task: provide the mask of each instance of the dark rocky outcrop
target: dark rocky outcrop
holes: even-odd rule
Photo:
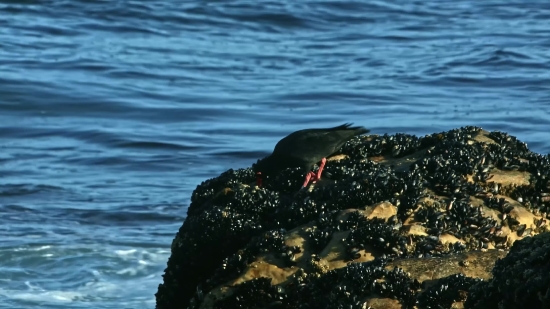
[[[158,309],[177,308],[420,308],[495,308],[500,300],[513,307],[514,301],[547,306],[548,266],[550,241],[547,233],[550,210],[550,158],[529,151],[527,145],[502,132],[487,132],[473,126],[420,137],[403,134],[359,137],[345,144],[338,155],[332,156],[326,166],[324,179],[298,193],[304,171],[289,169],[265,180],[262,189],[253,185],[255,176],[251,169],[230,170],[217,177],[204,182],[194,191],[186,220],[172,243],[172,254],[156,296]]]
[[[493,278],[488,281],[478,283],[470,289],[470,296],[466,304],[467,308],[505,309],[510,308],[550,308],[550,233],[546,232],[535,236],[519,240],[514,244],[506,257],[497,261],[493,269]]]

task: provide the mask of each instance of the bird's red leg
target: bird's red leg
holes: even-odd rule
[[[257,172],[259,173],[256,173],[256,185],[259,187],[263,186],[262,185],[262,177],[261,172]]]
[[[310,181],[316,181],[320,180],[321,174],[323,170],[326,163],[326,158],[323,158],[320,165],[317,173],[315,173],[311,171],[306,175],[306,178],[304,183],[302,187],[306,187]]]
[[[327,160],[325,159],[327,158],[323,158],[320,165],[316,176],[316,180],[320,180],[321,178],[321,174],[325,166]]]
[[[315,176],[316,175],[312,172],[308,172],[307,174],[304,182],[302,188],[305,188],[308,184],[311,178]]]

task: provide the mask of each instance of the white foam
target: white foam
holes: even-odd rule
[[[97,292],[100,292],[102,297],[108,296],[112,297],[114,296],[118,296],[121,286],[117,284],[115,284],[111,282],[99,282],[95,281],[97,282],[89,282],[84,285],[85,286],[78,289],[80,290],[88,292],[87,294],[97,294]]]
[[[0,289],[0,294],[7,298],[18,300],[30,301],[42,303],[47,302],[51,303],[68,302],[76,301],[84,295],[77,292],[54,291],[32,292],[28,292],[14,291],[4,290]]]
[[[49,304],[65,308],[73,306],[72,302],[84,302],[92,304],[96,307],[108,304],[116,303],[125,308],[154,308],[155,302],[154,291],[161,279],[162,270],[171,251],[164,249],[148,249],[125,247],[104,247],[97,249],[95,244],[89,248],[94,255],[99,252],[101,258],[106,258],[119,260],[112,265],[120,267],[105,267],[106,265],[92,263],[84,272],[89,274],[82,276],[75,284],[57,282],[44,278],[30,278],[25,287],[15,286],[7,282],[0,281],[0,299],[5,299],[14,302],[29,302],[37,307]],[[52,250],[60,249],[56,246],[44,245],[32,248],[20,246],[19,251],[40,251],[40,256],[49,258],[58,254]],[[62,303],[67,305],[56,305]]]
[[[26,291],[16,290],[10,290],[0,289],[0,295],[9,299],[29,301],[39,303],[59,303],[72,302],[86,300],[100,299],[104,297],[112,298],[115,297],[120,297],[121,289],[121,285],[109,282],[104,282],[92,281],[94,282],[89,282],[71,291],[53,290],[48,291],[29,282],[25,282],[28,288]]]
[[[18,252],[21,251],[39,251],[46,250],[52,248],[52,246],[50,245],[43,245],[45,246],[33,247],[25,247],[15,248],[12,250]]]
[[[26,291],[14,290],[10,290],[0,289],[0,295],[1,295],[9,299],[21,300],[39,302],[51,302],[55,303],[62,302],[70,302],[75,300],[84,295],[80,292],[72,291],[47,291],[27,281],[25,284],[29,289]]]
[[[135,253],[138,251],[135,249],[130,249],[128,250],[115,250],[115,252],[117,255],[124,256],[130,255]]]
[[[134,276],[138,273],[138,269],[134,268],[127,268],[120,270],[116,272],[116,274],[121,275],[125,275]]]

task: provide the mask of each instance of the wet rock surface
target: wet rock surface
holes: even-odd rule
[[[474,126],[419,137],[404,134],[358,137],[345,144],[338,154],[328,160],[322,180],[299,192],[305,172],[298,169],[288,169],[275,176],[265,179],[262,188],[254,186],[255,176],[251,169],[230,170],[199,185],[193,194],[187,218],[172,243],[172,254],[156,296],[158,308],[457,308],[482,308],[484,299],[504,300],[514,294],[498,296],[494,291],[503,285],[526,298],[544,294],[542,272],[548,269],[548,224],[550,209],[550,158],[529,151],[526,144],[502,132],[486,132]],[[511,286],[503,278],[520,271],[529,281],[527,288],[516,281]],[[539,254],[546,257],[546,264],[527,254],[529,246],[542,248]],[[508,256],[508,249],[517,242]]]

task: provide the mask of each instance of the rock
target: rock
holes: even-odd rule
[[[497,261],[492,272],[494,276],[491,280],[474,285],[470,290],[470,296],[465,304],[465,308],[485,308],[489,309],[524,308],[537,308],[546,309],[550,308],[550,233],[546,232],[535,236],[522,239],[515,242],[507,256]]]
[[[420,137],[404,134],[358,137],[345,144],[338,155],[328,159],[325,170],[330,176],[299,192],[303,175],[299,169],[288,169],[279,175],[265,179],[262,189],[254,186],[255,175],[250,169],[230,170],[199,185],[193,194],[187,218],[173,241],[172,254],[157,294],[157,308],[376,308],[440,308],[461,308],[495,293],[486,287],[500,276],[521,270],[519,266],[498,267],[512,244],[525,242],[522,248],[541,244],[532,240],[547,233],[550,208],[550,157],[530,152],[525,144],[502,132],[487,132],[473,126]],[[545,268],[533,262],[533,272],[539,274]],[[532,297],[531,292],[524,292],[524,298]],[[518,282],[513,291],[522,290]]]

